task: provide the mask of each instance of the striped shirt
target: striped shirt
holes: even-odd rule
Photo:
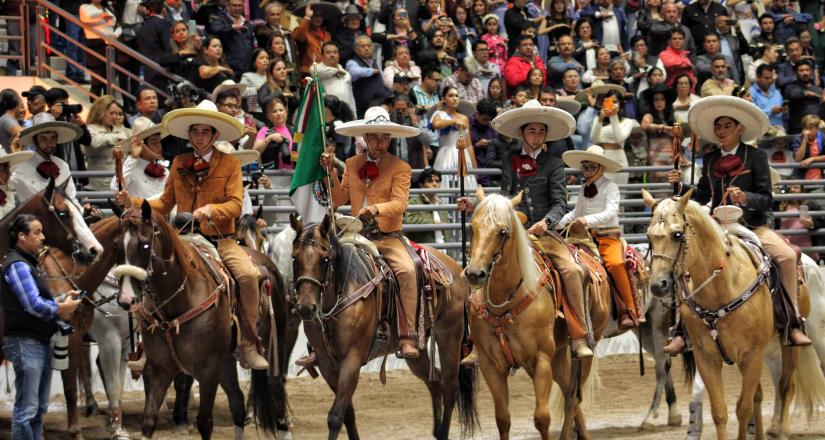
[[[5,279],[9,284],[26,312],[38,318],[48,320],[55,319],[58,311],[58,306],[56,302],[52,300],[47,300],[41,297],[29,265],[21,261],[18,261],[11,264],[6,271],[4,275]]]

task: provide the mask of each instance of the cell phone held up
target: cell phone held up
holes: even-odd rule
[[[607,113],[613,112],[616,108],[616,101],[615,97],[611,96],[604,98],[602,105],[603,110]]]

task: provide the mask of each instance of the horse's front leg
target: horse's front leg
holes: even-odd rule
[[[706,359],[704,355],[699,349],[695,351],[697,369],[705,385],[710,400],[712,417],[716,428],[717,436],[717,440],[725,440],[727,437],[726,433],[727,417],[727,409],[724,397],[724,385],[722,377],[722,361]]]
[[[148,358],[143,372],[145,389],[145,400],[143,416],[143,424],[141,430],[143,437],[147,439],[151,438],[157,426],[158,412],[163,402],[168,388],[174,376],[175,372],[166,371],[156,365]]]
[[[754,399],[761,377],[764,354],[762,350],[755,350],[739,364],[739,368],[742,375],[742,384],[736,410],[737,418],[739,423],[738,430],[738,439],[743,440],[748,439],[748,431],[750,423],[754,413]],[[708,388],[710,391],[710,384]]]
[[[179,433],[187,433],[189,428],[188,415],[188,411],[191,395],[191,391],[194,381],[192,377],[182,372],[175,375],[174,383],[175,396],[173,414],[173,421],[175,425],[175,430]]]
[[[78,374],[80,369],[81,357],[84,355],[82,338],[74,332],[69,338],[69,347],[68,368],[61,372],[66,403],[68,430],[70,437],[74,439],[82,439],[83,435],[78,424],[78,410],[77,406],[78,396]]]
[[[534,425],[543,440],[549,439],[549,430],[551,421],[549,407],[549,401],[552,384],[552,378],[551,353],[541,351],[537,351],[535,359],[535,363],[528,373],[531,377],[533,382],[535,397],[534,420]]]
[[[490,359],[489,355],[479,346],[479,366],[483,376],[493,398],[494,404],[496,425],[499,431],[499,436],[501,440],[508,440],[511,424],[511,420],[509,410],[509,393],[507,380],[508,372],[507,368],[497,368],[494,360]]]
[[[341,361],[338,375],[338,379],[335,388],[335,398],[327,419],[330,440],[336,439],[345,422],[347,422],[347,435],[350,440],[354,440],[359,438],[354,418],[354,409],[352,409],[352,398],[357,386],[360,376],[361,359],[363,359],[363,353],[357,349],[353,349],[347,353],[346,357]],[[353,412],[350,420],[347,420],[347,411]]]

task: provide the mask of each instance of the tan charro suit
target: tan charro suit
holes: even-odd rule
[[[378,208],[378,214],[375,218],[381,233],[401,232],[404,214],[408,206],[411,177],[411,167],[396,156],[386,153],[377,165],[379,172],[377,177],[369,182],[359,177],[359,170],[367,163],[367,154],[361,154],[347,160],[343,177],[340,181],[334,168],[332,175],[333,182],[332,196],[335,206],[340,206],[351,202],[353,215],[357,215],[358,211],[365,206],[374,206]],[[400,289],[400,304],[402,311],[399,315],[399,339],[415,339],[415,322],[416,303],[418,288],[414,264],[401,239],[388,237],[373,241],[397,277]]]

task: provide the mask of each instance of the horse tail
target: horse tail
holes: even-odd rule
[[[475,429],[478,425],[478,417],[475,399],[476,395],[476,387],[477,379],[475,366],[459,366],[459,383],[458,406],[459,421],[462,427],[462,437],[473,438]],[[469,319],[467,311],[465,306],[464,311],[464,330],[462,346],[469,346]]]
[[[249,401],[258,428],[263,429],[266,434],[275,438],[277,429],[278,420],[277,403],[274,397],[274,393],[270,392],[269,375],[267,370],[252,370],[251,375]],[[279,378],[273,376],[272,380],[278,380]]]
[[[801,347],[799,361],[794,373],[796,383],[797,397],[795,405],[796,409],[804,411],[806,415],[809,419],[822,410],[823,404],[825,404],[825,376],[821,370],[819,358],[813,345]]]
[[[685,384],[689,387],[692,386],[696,373],[696,366],[694,354],[692,351],[687,351],[682,354]]]

